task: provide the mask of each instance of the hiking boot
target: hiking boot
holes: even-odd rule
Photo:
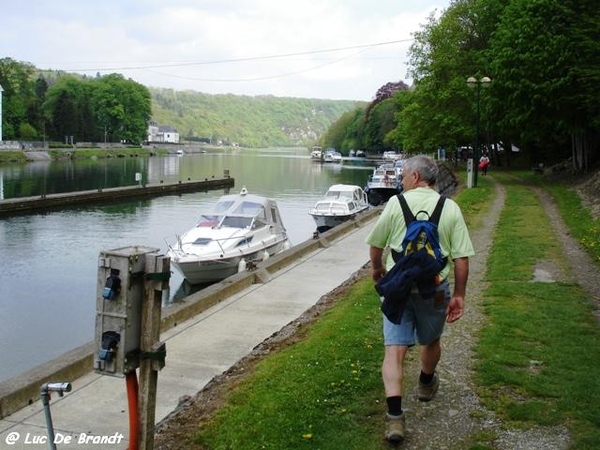
[[[437,373],[434,373],[433,379],[432,379],[431,383],[427,385],[423,384],[419,381],[418,386],[418,400],[423,402],[427,402],[433,399],[438,389],[439,385],[439,379]]]
[[[399,443],[403,441],[405,436],[405,417],[404,413],[399,416],[390,416],[388,413],[385,420],[386,424],[385,437],[388,441],[395,443]]]

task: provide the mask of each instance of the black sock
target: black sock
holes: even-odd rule
[[[421,371],[419,379],[420,383],[424,385],[430,385],[433,380],[434,374],[427,374],[422,371]]]
[[[402,397],[400,396],[390,396],[392,397],[387,397],[386,400],[388,408],[388,414],[392,416],[400,416],[402,413]]]

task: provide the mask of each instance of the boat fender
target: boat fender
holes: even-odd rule
[[[262,255],[262,261],[265,261],[270,257],[269,253],[265,250]]]
[[[247,264],[245,260],[245,259],[242,258],[239,263],[238,266],[238,273],[240,273],[246,271]]]

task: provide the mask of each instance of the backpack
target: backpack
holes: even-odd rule
[[[435,208],[430,217],[426,211],[422,210],[415,215],[411,211],[403,195],[399,194],[397,196],[402,210],[407,230],[401,246],[401,252],[392,251],[392,256],[395,262],[402,256],[407,255],[414,252],[423,251],[433,258],[439,263],[441,272],[447,262],[447,257],[444,257],[440,247],[438,229],[439,222],[446,197],[440,196]],[[428,219],[417,219],[416,217],[424,214]]]
[[[391,322],[399,324],[407,301],[415,284],[423,298],[434,294],[438,283],[437,276],[447,263],[447,257],[443,256],[439,243],[438,225],[445,200],[444,195],[440,197],[431,216],[425,211],[419,211],[415,216],[426,215],[427,219],[417,219],[408,206],[403,195],[399,193],[398,198],[402,210],[407,228],[400,253],[392,249],[392,256],[395,262],[394,267],[375,285],[375,289],[383,299],[381,310]]]

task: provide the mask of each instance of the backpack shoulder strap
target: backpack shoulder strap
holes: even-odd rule
[[[397,196],[403,213],[406,226],[408,227],[409,224],[415,220],[415,216],[414,215],[410,209],[406,201],[404,196],[402,194],[398,194]]]
[[[440,195],[440,198],[439,198],[435,208],[430,218],[430,221],[434,223],[436,226],[439,225],[439,221],[441,216],[441,214],[446,198],[445,196]]]

